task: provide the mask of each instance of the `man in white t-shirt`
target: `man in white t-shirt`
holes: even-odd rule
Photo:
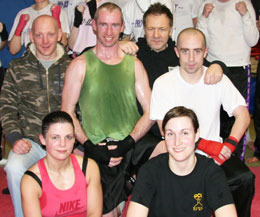
[[[41,15],[52,15],[57,21],[63,33],[61,41],[64,46],[68,45],[67,44],[67,38],[70,32],[69,27],[67,15],[65,11],[58,6],[54,6],[47,0],[35,0],[35,4],[18,12],[15,19],[8,39],[10,52],[14,55],[20,51],[23,45],[26,46],[30,41],[29,33],[31,32],[32,24],[35,18]]]
[[[228,78],[224,75],[221,81],[214,85],[207,85],[203,83],[206,69],[203,65],[203,61],[207,54],[206,42],[205,37],[202,32],[193,28],[189,28],[184,30],[179,34],[177,42],[176,53],[179,58],[180,66],[175,68],[171,71],[160,76],[155,82],[153,87],[150,110],[150,119],[157,120],[159,127],[161,128],[163,117],[170,109],[176,106],[184,106],[196,111],[200,125],[200,134],[202,138],[198,145],[198,149],[200,149],[200,153],[205,154],[213,158],[217,164],[221,164],[227,177],[229,185],[231,189],[239,217],[249,217],[251,204],[254,193],[254,176],[246,166],[236,157],[231,154],[235,149],[238,142],[242,137],[250,122],[250,116],[244,99]],[[221,104],[229,115],[235,117],[235,121],[230,134],[228,140],[223,143],[219,134],[220,126],[220,121],[219,117]],[[162,148],[165,142],[160,142]],[[175,150],[180,152],[183,150]]]

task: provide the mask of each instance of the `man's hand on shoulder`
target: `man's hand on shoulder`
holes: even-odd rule
[[[135,42],[124,40],[123,40],[119,42],[119,45],[121,49],[124,53],[132,55],[136,55],[137,51],[138,53],[139,48],[136,44]]]
[[[220,65],[218,64],[213,64],[209,66],[206,72],[204,79],[204,83],[209,85],[210,84],[215,84],[219,82],[222,78],[223,74],[223,71]]]
[[[14,143],[14,144],[12,148],[13,152],[17,154],[25,154],[29,152],[32,146],[32,145],[28,140],[20,139],[18,140]]]

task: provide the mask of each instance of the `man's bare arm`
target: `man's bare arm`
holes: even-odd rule
[[[250,116],[248,110],[249,109],[245,106],[239,106],[234,110],[233,114],[235,118],[235,121],[231,130],[230,136],[235,137],[239,142],[242,137],[247,129],[250,123]]]
[[[18,53],[21,50],[22,46],[21,39],[21,35],[27,22],[29,21],[30,17],[28,14],[22,14],[19,19],[19,21],[14,34],[12,38],[9,43],[9,47],[10,53],[14,55]]]
[[[73,50],[76,40],[78,36],[79,30],[80,29],[73,26],[71,31],[70,34],[69,38],[68,39],[68,47],[72,50]]]
[[[8,45],[9,45],[9,49],[11,54],[14,55],[18,53],[21,49],[22,48],[21,41],[21,36],[18,36],[14,35],[12,39],[10,41]]]
[[[240,140],[244,134],[248,127],[250,123],[250,116],[248,110],[246,106],[239,106],[234,110],[233,114],[235,118],[235,121],[231,130],[231,132],[229,136],[230,138],[234,137],[237,141],[241,141]],[[232,149],[231,151],[230,147],[226,146],[224,142],[224,145],[219,155],[219,158],[222,160],[229,159],[232,153]]]
[[[86,68],[86,64],[83,54],[72,61],[68,67],[66,71],[65,78],[65,82],[62,94],[62,99],[61,110],[66,112],[70,114],[73,120],[73,121],[75,128],[75,132],[76,138],[82,145],[87,139],[87,137],[84,132],[79,121],[76,116],[75,111],[75,107],[78,101],[80,94],[82,85],[84,80]]]
[[[73,26],[71,30],[70,35],[68,39],[68,45],[71,50],[73,50],[74,46],[78,36],[79,32],[79,28],[82,23],[83,18],[83,14],[85,9],[86,8],[82,5],[75,7],[74,15],[74,19]]]
[[[155,121],[150,120],[149,117],[150,112],[150,108],[151,90],[149,84],[148,77],[143,65],[140,60],[136,58],[135,63],[135,89],[137,98],[143,110],[143,114],[138,121],[130,134],[133,138],[136,142],[137,141],[145,135],[154,123]]]

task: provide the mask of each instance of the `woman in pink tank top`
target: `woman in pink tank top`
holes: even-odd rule
[[[21,182],[21,191],[23,212],[25,217],[30,216],[38,217],[42,216],[45,217],[57,216],[84,217],[88,216],[99,217],[102,215],[102,191],[101,187],[99,169],[97,165],[93,160],[74,155],[72,152],[75,141],[73,121],[66,112],[58,111],[49,114],[43,119],[42,126],[42,133],[39,137],[42,145],[46,148],[46,156],[40,160],[25,172]]]

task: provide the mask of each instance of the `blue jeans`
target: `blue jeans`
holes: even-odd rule
[[[29,139],[27,140],[31,142],[32,146],[29,153],[23,154],[17,154],[15,153],[11,150],[9,153],[7,163],[5,167],[6,175],[8,186],[14,207],[15,215],[17,217],[23,217],[23,213],[22,209],[21,198],[20,185],[21,179],[25,171],[35,163],[46,155],[46,151],[37,143],[33,142],[33,141]]]

